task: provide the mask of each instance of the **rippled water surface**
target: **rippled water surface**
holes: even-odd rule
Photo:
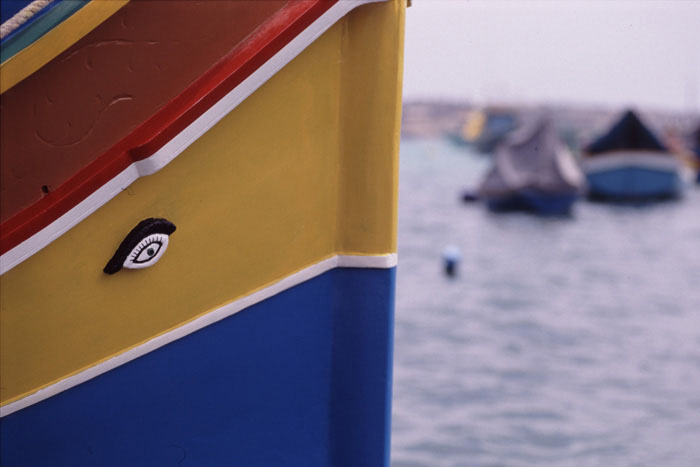
[[[639,208],[579,202],[571,219],[543,219],[523,214],[492,215],[479,204],[466,205],[457,200],[461,189],[477,183],[489,161],[439,141],[403,141],[401,151],[399,244],[394,385],[392,461],[393,467],[426,466],[700,466],[700,189],[692,187],[683,200]],[[452,244],[463,252],[458,277],[451,280],[441,274],[441,251]]]

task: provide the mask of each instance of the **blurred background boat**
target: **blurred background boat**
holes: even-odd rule
[[[635,112],[628,110],[621,117],[608,131],[585,148],[584,168],[589,186],[588,196],[593,199],[619,201],[638,201],[675,198],[681,194],[681,163],[639,118]]]
[[[573,204],[579,196],[584,186],[584,177],[573,155],[559,138],[550,117],[542,116],[510,135],[496,151],[492,167],[485,177],[479,189],[479,197],[484,200],[489,208],[494,211],[503,211],[524,210],[543,215],[568,215]]]
[[[475,140],[483,130],[485,121],[485,115],[483,111],[479,110],[468,111],[463,125],[456,131],[449,132],[447,135],[448,139],[457,146],[463,146],[470,147],[473,145]]]
[[[456,144],[462,146],[473,146],[480,154],[491,154],[507,135],[517,127],[517,116],[514,111],[505,108],[491,107],[493,108],[478,109],[468,113],[465,123],[459,131],[450,133],[449,138]]]

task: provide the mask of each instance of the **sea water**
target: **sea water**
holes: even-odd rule
[[[401,147],[399,227],[392,445],[392,466],[700,466],[700,188],[689,186],[682,200],[645,206],[618,206],[578,201],[570,218],[550,219],[524,214],[490,214],[480,203],[466,204],[460,201],[461,190],[475,188],[491,160],[441,141],[405,140]],[[442,270],[442,252],[450,245],[462,253],[456,276],[448,277]]]

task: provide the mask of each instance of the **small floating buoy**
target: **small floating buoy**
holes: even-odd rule
[[[449,277],[453,277],[457,275],[457,269],[461,256],[460,250],[455,246],[448,246],[443,252],[443,269],[445,274]]]

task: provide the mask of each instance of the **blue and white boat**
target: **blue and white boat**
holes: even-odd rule
[[[588,197],[599,200],[624,201],[639,201],[674,198],[680,195],[682,186],[680,174],[681,164],[639,118],[633,111],[627,111],[612,127],[608,132],[600,137],[587,147],[585,151],[584,168],[589,186]]]
[[[479,197],[484,200],[491,211],[507,211],[520,210],[529,211],[542,215],[569,215],[572,206],[582,191],[584,183],[584,176],[573,155],[560,140],[550,119],[542,116],[532,124],[524,127],[511,135],[496,151],[493,165],[479,188]]]

